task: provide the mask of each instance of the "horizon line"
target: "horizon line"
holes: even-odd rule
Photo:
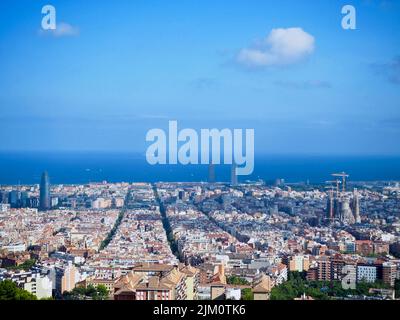
[[[120,154],[141,155],[145,156],[145,151],[129,150],[107,150],[97,149],[89,150],[69,149],[65,149],[49,150],[43,149],[29,150],[15,149],[1,150],[0,148],[0,154],[23,154],[21,153],[30,154],[67,154],[65,153],[74,154]],[[266,152],[265,151],[261,152],[255,153],[256,156],[305,156],[316,157],[321,156],[326,157],[330,156],[357,157],[400,157],[400,153],[394,153],[376,152],[368,153],[358,152],[360,153],[344,152],[331,153],[325,152]]]

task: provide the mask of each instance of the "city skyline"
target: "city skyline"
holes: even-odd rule
[[[8,304],[23,300],[46,300],[58,310],[47,313],[54,319],[75,300],[93,316],[91,307],[115,319],[124,299],[128,308],[146,312],[146,318],[260,317],[260,311],[276,306],[281,314],[289,304],[273,303],[278,300],[329,300],[326,310],[338,304],[340,312],[348,300],[365,302],[352,310],[360,317],[368,301],[380,301],[379,310],[384,310],[386,300],[400,301],[400,0],[240,0],[230,1],[192,0],[186,1],[0,0],[0,256],[0,303],[5,309],[36,314],[34,303],[23,309]],[[293,307],[297,315],[320,316],[309,308]],[[74,307],[74,314],[84,314]]]
[[[326,182],[327,187],[336,182],[335,198],[332,200],[330,191],[320,185],[300,184],[291,185],[280,179],[273,185],[258,183],[221,184],[217,183],[111,183],[103,182],[80,185],[52,185],[51,208],[41,213],[38,209],[42,186],[18,186],[18,194],[26,193],[30,204],[21,206],[11,187],[0,187],[0,287],[15,285],[24,299],[89,300],[192,300],[198,301],[225,300],[393,300],[399,297],[398,287],[400,262],[398,223],[400,183],[376,183],[372,185],[352,181],[348,173],[331,173],[337,180]],[[293,286],[294,290],[286,290],[287,286]],[[330,206],[334,203],[333,217]],[[349,181],[340,185],[336,181]]]

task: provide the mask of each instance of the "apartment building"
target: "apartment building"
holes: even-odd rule
[[[318,259],[318,280],[323,281],[330,281],[331,279],[331,262],[329,258],[330,257],[323,256]]]
[[[310,259],[306,256],[300,255],[296,255],[289,258],[288,259],[287,264],[289,271],[297,271],[299,272],[308,271],[310,263],[309,260]]]
[[[126,275],[119,278],[114,285],[114,300],[187,300],[187,288],[186,283],[187,276],[176,267],[172,267],[171,271],[165,271],[157,272],[152,271],[150,265],[147,272],[142,269],[144,268],[139,268],[137,273],[134,269]]]
[[[33,274],[23,285],[23,289],[33,294],[34,295],[39,299],[51,298],[52,296],[52,282],[47,276],[38,274]]]
[[[254,279],[252,289],[254,296],[254,300],[268,300],[270,299],[270,295],[272,288],[272,282],[270,277],[262,273]]]
[[[395,282],[397,274],[397,268],[396,264],[389,262],[384,262],[382,265],[382,279],[384,283],[390,285],[392,288],[395,284]]]
[[[373,265],[363,264],[358,264],[357,267],[357,282],[361,282],[363,281],[371,283],[374,283],[377,279],[377,275],[378,271],[377,270],[377,266]]]

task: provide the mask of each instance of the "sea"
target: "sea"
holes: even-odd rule
[[[116,152],[0,152],[0,185],[27,185],[40,183],[40,178],[43,171],[48,171],[51,183],[56,184],[81,184],[106,181],[111,182],[195,182],[208,181],[208,165],[149,165],[146,161],[145,154]],[[327,155],[260,155],[255,157],[255,167],[252,175],[239,177],[239,181],[255,181],[259,180],[270,181],[277,179],[285,179],[285,182],[292,183],[308,182],[313,183],[321,183],[327,180],[331,180],[331,173],[344,171],[350,175],[349,181],[400,181],[400,156],[351,156],[339,155],[335,156]],[[217,165],[215,168],[216,182],[226,182],[230,180],[230,165]]]

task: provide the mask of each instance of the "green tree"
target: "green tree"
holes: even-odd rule
[[[18,287],[15,283],[10,280],[6,280],[1,282],[0,283],[0,300],[37,300],[37,297],[29,292]]]
[[[23,270],[27,271],[29,270],[35,265],[36,261],[35,259],[29,259],[27,260],[21,264],[17,266],[11,266],[6,268],[6,269],[11,270]]]
[[[63,293],[63,299],[68,300],[106,300],[110,294],[104,285],[92,286],[94,285],[90,285],[87,287],[77,287],[72,290],[73,291]]]
[[[244,300],[254,300],[254,295],[251,289],[250,288],[246,288],[241,290],[241,299]]]
[[[400,298],[400,280],[398,279],[396,280],[395,281],[395,287],[394,285],[395,292],[395,296],[396,298]]]
[[[97,287],[97,291],[100,298],[105,299],[107,299],[109,295],[109,291],[107,289],[104,285],[98,285]]]
[[[233,285],[249,285],[249,283],[246,279],[233,275],[228,277],[227,278],[227,283]]]
[[[288,280],[282,284],[273,288],[271,292],[271,300],[292,300],[299,297],[304,294],[318,300],[325,300],[330,299],[333,297],[345,297],[351,295],[357,295],[370,296],[369,289],[372,288],[389,288],[387,284],[384,284],[381,280],[375,283],[361,282],[357,283],[356,289],[352,290],[344,290],[340,281],[307,281],[303,273],[292,272],[288,274]]]

